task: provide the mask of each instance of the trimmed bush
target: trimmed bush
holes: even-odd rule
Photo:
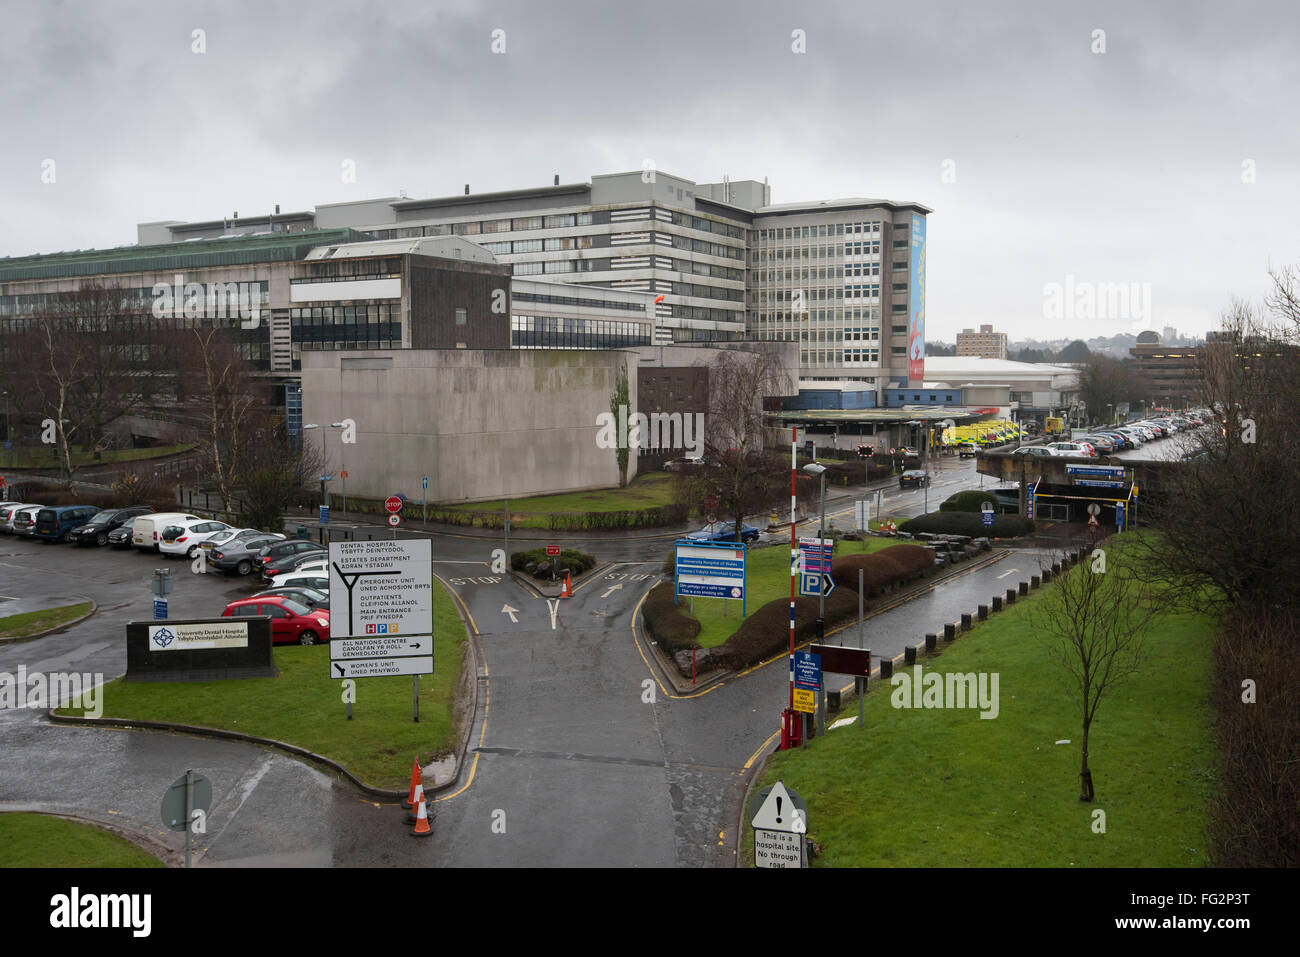
[[[899,530],[911,534],[926,533],[964,535],[976,537],[1012,538],[1035,531],[1035,520],[1013,515],[995,515],[993,525],[985,528],[980,514],[968,512],[933,512],[899,524]]]
[[[997,499],[988,492],[981,490],[967,490],[952,495],[939,506],[940,512],[958,512],[981,513],[984,501],[993,501],[996,513],[998,504]]]
[[[511,557],[511,568],[539,578],[550,579],[553,566],[556,577],[562,578],[566,572],[576,575],[588,570],[594,566],[595,562],[594,556],[571,549],[561,551],[559,557],[547,557],[544,547],[513,553]]]
[[[889,587],[909,580],[932,569],[934,565],[934,553],[924,546],[899,544],[868,555],[852,555],[832,560],[831,574],[837,585],[857,591],[859,568],[864,572],[863,581],[867,597],[873,597]]]
[[[673,582],[663,582],[651,589],[643,606],[644,619],[647,631],[658,644],[671,655],[677,652],[694,647],[701,628],[700,623],[684,613],[681,606],[674,603]]]

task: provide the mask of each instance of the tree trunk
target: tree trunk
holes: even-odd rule
[[[1080,801],[1091,802],[1094,796],[1094,792],[1091,772],[1088,766],[1088,748],[1089,728],[1085,726],[1082,739],[1082,759],[1080,777],[1081,790]]]

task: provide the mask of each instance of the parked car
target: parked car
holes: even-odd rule
[[[87,505],[70,505],[66,506],[46,506],[37,512],[34,535],[37,539],[47,542],[64,543],[72,530],[85,524],[99,512],[98,507]]]
[[[107,540],[109,547],[117,549],[127,549],[133,547],[132,535],[133,529],[131,522],[128,522],[108,533]]]
[[[931,477],[927,472],[919,470],[909,470],[904,472],[900,475],[899,482],[899,488],[904,489],[910,487],[919,488],[927,486],[931,483]]]
[[[310,572],[304,573],[290,572],[275,577],[270,583],[271,588],[294,587],[307,587],[323,593],[328,594],[330,586],[329,577],[318,572]]]
[[[978,446],[974,442],[966,441],[958,444],[958,453],[960,458],[964,458],[977,457],[979,450]]]
[[[158,551],[163,529],[183,521],[201,522],[200,516],[178,512],[168,512],[166,513],[151,513],[135,518],[132,523],[132,543],[135,547],[151,551]]]
[[[32,538],[35,534],[37,512],[46,507],[41,505],[23,506],[16,512],[12,522],[13,534],[22,537]]]
[[[67,538],[69,542],[78,545],[102,547],[108,544],[111,532],[125,525],[129,528],[134,518],[155,512],[153,506],[139,505],[123,508],[98,511],[87,523],[72,531]]]
[[[1085,441],[1096,449],[1099,453],[1107,455],[1112,454],[1116,449],[1114,441],[1106,436],[1098,435],[1090,435],[1083,437]]]
[[[323,592],[304,586],[284,586],[278,588],[274,587],[257,593],[252,597],[260,598],[266,596],[285,596],[293,598],[306,605],[311,609],[323,608],[328,611],[330,607],[329,596],[327,592]]]
[[[312,552],[311,558],[327,558],[328,550],[323,546],[307,540],[294,539],[263,546],[259,551],[256,566],[261,577],[269,581],[277,575],[295,570],[300,562],[307,559],[306,553]]]
[[[701,456],[693,456],[687,455],[667,462],[664,466],[665,470],[671,472],[683,472],[692,471],[706,466],[714,468],[721,467],[721,463],[714,460],[707,460]]]
[[[1093,449],[1080,442],[1055,442],[1046,447],[1052,450],[1055,454],[1067,456],[1082,457],[1095,457],[1096,453]]]
[[[14,534],[14,530],[13,523],[19,512],[26,508],[39,508],[40,506],[23,503],[13,503],[0,508],[0,532],[7,534]]]
[[[329,612],[324,609],[310,609],[304,604],[289,596],[264,596],[237,600],[228,604],[221,617],[242,618],[258,617],[265,615],[271,618],[272,640],[274,644],[295,643],[310,645],[329,640]]]
[[[1012,454],[1019,455],[1037,457],[1053,457],[1055,453],[1050,449],[1044,446],[1023,446],[1013,451]]]
[[[213,567],[245,577],[250,574],[258,560],[258,553],[263,547],[285,540],[282,534],[263,532],[245,539],[238,536],[228,536],[226,540],[207,551],[207,560]],[[204,542],[205,550],[208,543]]]
[[[735,522],[716,522],[686,536],[688,539],[700,541],[727,542],[736,540],[735,527]],[[755,527],[742,523],[741,530],[741,543],[748,543],[756,541],[760,535],[759,530]]]
[[[227,530],[231,527],[225,523],[213,520],[200,519],[196,521],[182,521],[170,523],[163,528],[158,550],[164,555],[183,555],[189,559],[194,559],[202,548],[202,542],[213,535]]]

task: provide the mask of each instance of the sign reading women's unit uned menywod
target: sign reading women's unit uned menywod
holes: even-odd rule
[[[331,676],[341,678],[433,673],[432,636],[433,632],[431,542],[426,539],[331,542],[329,548]]]

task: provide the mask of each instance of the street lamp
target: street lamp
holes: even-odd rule
[[[328,507],[329,503],[327,485],[329,477],[326,465],[327,458],[326,443],[326,430],[317,424],[304,424],[302,427],[304,431],[317,429],[321,429],[322,435],[322,458],[320,479],[321,489],[321,503],[323,507]]]

